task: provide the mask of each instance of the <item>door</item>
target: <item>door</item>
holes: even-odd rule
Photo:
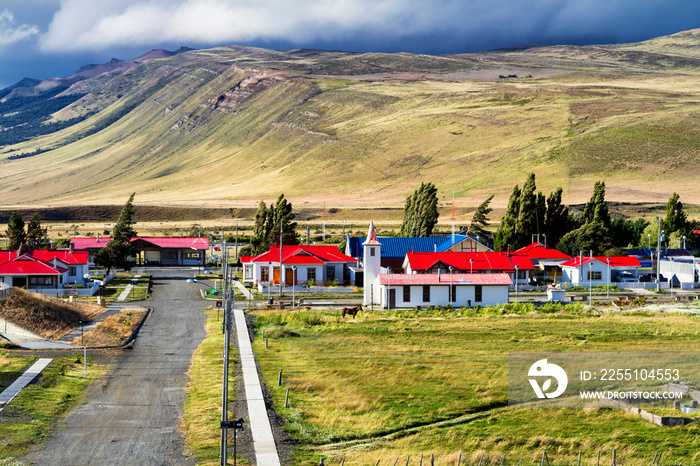
[[[286,269],[285,272],[285,286],[292,286],[296,285],[295,275],[296,275],[294,270],[290,269]]]
[[[274,268],[273,271],[273,283],[275,284],[279,284],[280,282],[280,268]]]
[[[390,289],[389,292],[389,308],[395,308],[396,306],[396,290],[394,289]]]

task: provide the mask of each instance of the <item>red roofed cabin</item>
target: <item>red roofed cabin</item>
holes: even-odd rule
[[[133,259],[137,264],[156,265],[186,265],[197,266],[206,264],[206,254],[209,249],[209,239],[205,237],[140,237],[131,239],[138,252],[138,256]],[[71,238],[71,244],[75,250],[81,250],[90,252],[90,262],[93,263],[94,253],[106,246],[111,238],[98,236],[97,238]]]
[[[240,257],[243,264],[243,281],[261,286],[270,282],[279,284],[281,274],[284,287],[306,282],[313,280],[318,284],[338,283],[343,284],[349,277],[348,267],[356,265],[356,259],[339,252],[337,247],[333,245],[282,245],[282,260],[280,269],[280,247],[272,246],[269,251],[254,257],[250,256]],[[296,274],[292,268],[296,266]]]
[[[555,249],[547,248],[543,243],[535,242],[514,252],[514,254],[528,256],[534,267],[534,277],[550,278],[556,281],[562,281],[562,270],[559,266],[564,262],[569,261],[572,257]]]
[[[561,264],[562,271],[562,281],[577,285],[585,286],[594,285],[605,285],[617,280],[619,275],[624,272],[637,278],[637,271],[640,266],[639,260],[635,257],[624,256],[598,257],[583,256],[573,258]]]

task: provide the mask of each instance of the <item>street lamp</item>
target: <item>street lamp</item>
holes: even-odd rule
[[[448,303],[451,304],[452,304],[452,298],[453,282],[452,280],[453,266],[450,265],[449,267],[450,275],[450,287],[448,293]]]
[[[517,284],[518,278],[518,272],[519,266],[517,265],[515,265],[515,272],[514,276],[515,278],[514,282],[515,288],[515,301],[517,304],[518,300],[518,288]]]
[[[610,274],[610,257],[607,257],[606,259],[608,267],[607,287],[606,295],[606,299],[609,299],[609,290],[611,277]]]
[[[297,267],[293,265],[291,268],[293,272],[292,289],[293,294],[293,298],[292,302],[293,310],[295,309],[295,295],[296,277],[296,273]]]
[[[471,258],[469,259],[470,265],[470,273],[473,274],[473,258]]]
[[[390,310],[390,304],[389,300],[390,290],[390,281],[391,267],[387,267],[387,284],[386,301],[386,305],[388,310]]]
[[[683,248],[685,251],[686,247],[686,236],[684,235],[682,236],[683,242]]]
[[[651,252],[650,240],[651,242],[651,235],[652,234],[648,233],[648,248]]]

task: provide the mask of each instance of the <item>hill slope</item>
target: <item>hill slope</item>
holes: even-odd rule
[[[688,202],[700,203],[696,186],[700,137],[698,33],[692,31],[639,44],[581,47],[536,47],[463,55],[359,54],[312,50],[276,51],[236,46],[169,54],[159,52],[80,80],[63,89],[43,83],[23,95],[19,86],[0,103],[0,138],[6,141],[0,152],[0,192],[5,204],[120,204],[135,190],[141,203],[184,204],[249,204],[284,193],[292,199],[350,205],[397,205],[422,181],[434,181],[442,193],[454,192],[478,200],[494,192],[498,203],[504,203],[514,183],[522,183],[526,172],[535,171],[541,190],[562,186],[569,203],[589,198],[594,180],[606,179],[609,200],[664,202],[675,189]]]

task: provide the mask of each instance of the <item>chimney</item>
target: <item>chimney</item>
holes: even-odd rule
[[[437,244],[438,243],[434,242],[434,252],[437,252]]]
[[[71,241],[70,240],[69,247],[69,252],[72,254],[74,251],[74,243]]]
[[[101,234],[97,233],[97,243],[100,243],[100,235]]]
[[[441,280],[441,270],[442,269],[438,268],[438,282],[442,281]]]

